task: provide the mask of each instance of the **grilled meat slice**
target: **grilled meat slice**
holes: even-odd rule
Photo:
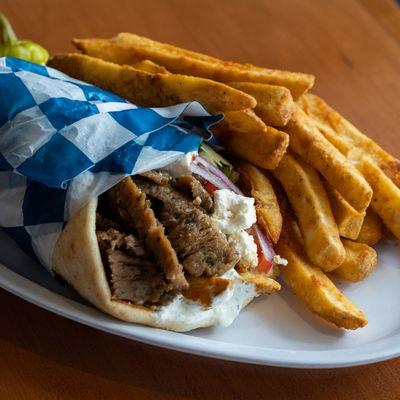
[[[201,209],[197,207],[185,196],[169,185],[158,185],[142,177],[133,176],[132,179],[135,185],[143,191],[151,202],[151,206],[159,220],[164,226],[167,236],[176,252],[180,261],[187,272],[194,276],[222,274],[236,265],[240,258],[238,252],[229,244],[225,235],[215,225],[210,217]]]
[[[166,171],[160,170],[151,170],[153,171],[145,172],[140,175],[150,180],[159,185],[165,185],[169,184],[172,178],[170,174]]]
[[[164,293],[166,285],[163,279],[163,274],[160,268],[152,260],[148,259],[148,255],[145,249],[134,235],[122,233],[112,227],[105,231],[97,231],[97,237],[102,256],[109,268],[111,273],[111,287],[113,299],[130,301],[139,305],[158,302]]]
[[[178,191],[189,194],[191,196],[195,199],[200,199],[200,205],[207,213],[211,212],[213,205],[213,201],[210,195],[204,188],[202,184],[193,176],[186,175],[179,178],[172,183],[173,187],[177,189]]]
[[[155,216],[153,211],[150,207],[150,203],[146,199],[145,193],[130,178],[126,178],[104,194],[109,205],[108,209],[115,214],[119,222],[123,221],[126,227],[126,232],[133,232],[145,246],[155,263],[160,266],[164,273],[164,277],[166,284],[166,291],[185,289],[188,285],[184,275],[182,265],[179,263],[176,252],[164,232],[164,229]]]

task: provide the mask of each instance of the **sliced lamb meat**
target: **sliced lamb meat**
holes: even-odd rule
[[[172,177],[171,176],[167,171],[157,170],[151,170],[153,171],[145,172],[140,175],[150,180],[159,185],[166,185],[170,183]]]
[[[97,236],[99,245],[103,258],[106,262],[111,272],[111,276],[112,298],[116,300],[127,300],[139,305],[147,303],[157,303],[165,292],[165,284],[162,271],[155,263],[147,258],[147,254],[144,248],[136,237],[131,234],[128,235],[120,232],[115,229],[111,228],[106,231],[98,231]]]
[[[118,221],[123,221],[126,227],[128,232],[134,232],[145,246],[149,253],[152,254],[153,260],[161,267],[164,272],[166,284],[166,291],[179,290],[185,289],[188,285],[184,275],[182,266],[179,262],[175,251],[165,234],[164,229],[155,216],[145,195],[130,178],[126,178],[111,189],[105,193],[106,200],[110,205],[109,210],[117,214]],[[165,187],[159,186],[152,184],[158,187]]]
[[[106,217],[100,212],[96,212],[96,228],[97,230],[106,231],[112,228],[120,231],[124,231],[121,225],[116,221]]]
[[[208,212],[210,212],[213,206],[213,201],[211,197],[208,192],[204,189],[203,185],[193,176],[185,175],[187,176],[182,176],[173,182],[173,187],[179,191],[185,193],[187,193],[195,199],[199,198],[201,202],[200,201],[200,206]]]
[[[169,185],[165,186],[156,185],[152,182],[141,177],[131,177],[134,182],[146,195],[151,202],[152,207],[160,221],[164,226],[169,239],[186,271],[194,276],[222,274],[237,264],[240,258],[239,254],[228,242],[226,237],[214,224],[209,215],[195,205],[183,195]]]
[[[114,299],[125,300],[130,301],[136,304],[141,305],[148,303],[156,303],[160,300],[165,291],[165,283],[163,279],[163,275],[162,271],[156,272],[153,262],[147,261],[135,264],[132,264],[132,258],[126,256],[123,252],[115,251],[110,258],[111,280],[114,289],[113,296]]]
[[[128,251],[135,254],[136,256],[140,257],[144,257],[146,256],[146,252],[145,247],[141,245],[136,237],[132,235],[124,236],[123,243]]]
[[[112,251],[116,250],[114,249],[124,248],[128,254],[133,256],[145,258],[147,254],[145,248],[142,246],[137,238],[131,234],[125,234],[115,229],[111,228],[106,231],[97,230],[97,235],[98,241],[102,244],[107,243],[107,247]]]

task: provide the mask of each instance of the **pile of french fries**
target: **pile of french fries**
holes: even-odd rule
[[[81,53],[61,54],[52,58],[50,65],[72,76],[113,92],[138,105],[149,107],[166,106],[198,99],[211,113],[224,113],[225,119],[212,130],[219,142],[232,157],[240,176],[241,187],[256,200],[258,221],[274,243],[278,253],[288,260],[288,265],[280,268],[285,282],[313,313],[341,328],[356,329],[367,325],[366,317],[335,285],[327,274],[352,282],[360,282],[377,266],[377,256],[373,246],[384,236],[400,240],[400,162],[386,152],[317,96],[309,92],[314,83],[314,76],[307,74],[282,71],[225,61],[128,33],[122,33],[112,39],[79,39],[72,41]]]

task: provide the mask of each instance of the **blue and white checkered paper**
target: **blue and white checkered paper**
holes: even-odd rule
[[[46,268],[51,269],[51,259],[55,243],[66,221],[92,198],[109,189],[125,177],[165,166],[175,161],[187,153],[198,149],[201,139],[197,133],[202,129],[208,131],[209,126],[218,122],[223,117],[210,115],[199,102],[194,102],[163,108],[140,108],[113,94],[72,78],[56,70],[13,58],[0,58],[0,227],[18,243],[30,255],[37,258]]]

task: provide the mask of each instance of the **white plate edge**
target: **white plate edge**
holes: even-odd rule
[[[102,331],[156,346],[191,354],[231,361],[254,364],[280,367],[320,369],[339,368],[369,364],[393,358],[400,355],[400,334],[398,347],[388,350],[387,348],[374,350],[368,348],[374,347],[370,344],[363,346],[363,351],[360,355],[352,349],[301,351],[293,351],[281,349],[263,349],[266,354],[260,355],[260,353],[248,354],[249,350],[254,349],[250,345],[234,346],[213,340],[191,336],[191,345],[184,340],[176,340],[173,335],[183,335],[178,333],[151,328],[134,325],[139,331],[128,334],[120,331],[116,332],[112,327],[101,324],[89,313],[93,312],[102,313],[95,309],[66,298],[47,289],[23,277],[0,264],[0,287],[17,296],[35,305],[61,316]],[[161,336],[155,340],[146,331],[162,332]],[[61,300],[69,304],[64,306],[56,305]],[[335,359],[335,362],[325,362],[330,359]],[[81,312],[86,313],[85,317],[81,316]],[[351,360],[348,353],[353,353]],[[54,299],[54,303],[47,301]],[[75,311],[73,306],[80,311]],[[208,344],[205,348],[204,342]]]

